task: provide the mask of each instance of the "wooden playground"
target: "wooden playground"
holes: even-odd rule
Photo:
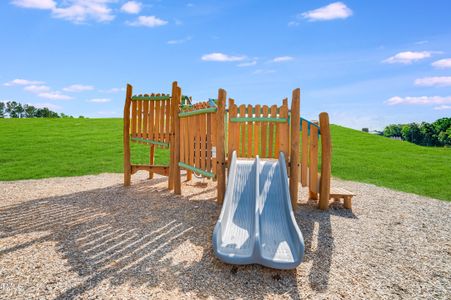
[[[181,169],[187,170],[187,181],[191,180],[193,174],[216,181],[218,205],[223,203],[226,186],[226,173],[233,151],[240,158],[253,158],[258,155],[262,159],[277,159],[282,152],[286,160],[292,206],[294,210],[298,202],[299,183],[304,187],[308,187],[309,199],[318,200],[318,207],[323,210],[328,209],[330,200],[344,200],[344,207],[350,209],[353,194],[343,189],[335,189],[331,191],[331,166],[332,148],[328,114],[324,112],[319,114],[319,122],[309,121],[300,116],[300,89],[293,90],[290,108],[286,97],[280,105],[256,105],[236,104],[234,99],[229,98],[226,108],[227,94],[225,90],[219,89],[217,98],[191,105],[191,98],[183,95],[178,83],[173,81],[171,94],[145,94],[133,95],[132,85],[127,85],[124,114],[124,183],[127,187],[131,182],[131,175],[140,170],[149,171],[149,178],[153,178],[154,173],[168,177],[168,189],[179,195],[181,194]],[[130,142],[150,145],[149,164],[132,164]],[[155,147],[165,147],[170,149],[170,165],[154,165]],[[319,140],[322,144],[319,150]]]

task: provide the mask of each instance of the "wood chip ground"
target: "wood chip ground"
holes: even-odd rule
[[[334,204],[328,212],[319,211],[314,201],[302,201],[296,213],[296,218],[304,236],[306,246],[305,261],[295,270],[287,271],[273,270],[256,265],[234,266],[222,263],[213,254],[211,242],[212,231],[220,211],[215,202],[215,186],[211,182],[199,180],[183,184],[183,196],[175,196],[166,190],[166,178],[146,179],[146,174],[142,172],[134,176],[132,187],[122,187],[122,174],[116,174],[8,182],[0,182],[0,299],[173,299],[177,298],[226,299],[248,298],[342,299],[451,299],[451,203],[382,188],[367,184],[334,180],[332,184],[355,192],[352,211],[343,209],[340,204]],[[302,188],[303,200],[306,195]]]

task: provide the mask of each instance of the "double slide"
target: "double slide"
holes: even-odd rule
[[[301,263],[304,253],[304,242],[302,234],[295,220],[290,198],[286,165],[284,156],[281,152],[277,161],[261,161],[258,156],[253,160],[238,160],[234,151],[230,166],[225,198],[221,213],[213,233],[213,246],[215,254],[223,261],[227,263],[240,265],[247,264],[258,264],[277,269],[294,269]]]

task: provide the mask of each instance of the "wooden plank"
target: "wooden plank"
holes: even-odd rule
[[[228,161],[230,164],[233,151],[236,151],[238,154],[236,135],[237,137],[237,131],[238,123],[232,123],[231,124],[230,119],[236,117],[237,115],[237,107],[234,103],[234,99],[229,99],[229,111],[228,116],[229,114],[228,127]],[[217,134],[216,132],[216,136],[217,138]]]
[[[138,119],[137,124],[137,136],[142,138],[142,125],[143,109],[143,105],[142,101],[136,101],[138,102],[137,115]]]
[[[261,154],[262,158],[267,158],[267,137],[268,139],[267,133],[268,135],[267,130],[268,124],[265,122],[261,122]],[[268,117],[268,106],[264,105],[262,108],[262,116],[264,117]]]
[[[201,147],[200,136],[201,136],[200,127],[200,115],[195,115],[197,116],[194,116],[195,121],[195,125],[193,129],[194,129],[196,133],[195,142],[195,161],[194,165],[196,168],[200,168]]]
[[[275,152],[274,145],[275,141],[274,138],[275,132],[275,128],[277,125],[272,122],[270,122],[268,128],[269,126],[269,132],[268,151],[268,157],[278,157],[278,153]],[[270,113],[271,117],[277,117],[277,105],[272,105],[270,108]]]
[[[181,155],[180,156],[180,160],[181,162],[185,162],[185,150],[186,152],[185,145],[185,125],[186,119],[180,119],[180,131],[181,135],[180,138],[181,142],[180,147],[180,151]]]
[[[165,140],[168,142],[169,142],[170,130],[170,125],[171,117],[170,119],[171,111],[171,102],[172,101],[168,100],[164,102],[166,102],[165,117],[165,132],[166,132],[165,136]]]
[[[241,142],[239,143],[240,147],[239,146],[240,150],[238,157],[246,157],[246,123],[240,123],[240,136]],[[239,113],[240,117],[245,117],[246,112],[246,106],[243,104],[239,106]]]
[[[175,130],[175,138],[174,145],[175,149],[174,154],[175,157],[174,162],[174,168],[175,172],[174,181],[174,193],[177,195],[181,195],[181,176],[179,164],[180,160],[180,119],[178,116],[178,112],[174,114],[175,118],[175,124],[174,122]],[[182,93],[181,88],[177,86],[177,94],[176,92],[177,97],[174,100],[174,108],[178,111],[179,106],[180,104]]]
[[[280,138],[279,151],[284,153],[286,159],[288,160],[289,158],[289,148],[290,150],[289,141],[289,124],[287,123],[281,123],[279,128],[280,128],[279,136]],[[279,113],[282,118],[288,118],[288,107],[285,105],[286,106],[282,106]],[[277,156],[275,157],[278,157],[278,153]]]
[[[290,194],[292,205],[293,210],[295,210],[297,205],[298,197],[299,174],[299,170],[300,164],[299,165],[300,147],[299,142],[300,138],[299,134],[300,128],[300,88],[294,90],[292,94],[291,117],[291,127],[290,168]],[[287,104],[282,106],[287,107]]]
[[[330,196],[331,165],[332,153],[332,147],[330,131],[329,122],[329,117],[327,113],[324,112],[319,115],[321,138],[322,153],[321,166],[321,172],[320,195],[319,208],[323,210],[327,209]],[[345,200],[345,208],[351,208],[351,200],[347,204]]]
[[[227,99],[226,91],[222,89],[219,89],[218,94],[218,99],[217,103],[218,107],[216,124],[217,122],[217,163],[217,200],[219,204],[223,203],[225,192],[225,136],[224,127],[225,107],[226,97]]]
[[[306,188],[308,181],[308,171],[307,173],[308,167],[308,124],[307,122],[303,120],[302,123],[302,138],[301,145],[302,149],[301,154],[301,185]]]
[[[200,115],[199,114],[200,124],[200,169],[205,170],[206,149],[206,115],[204,114]]]
[[[155,149],[155,145],[150,145],[149,156],[149,163],[150,165],[154,165]],[[154,175],[155,174],[151,171],[153,170],[149,170],[149,179],[153,179]],[[148,101],[151,102],[153,101]]]
[[[259,147],[260,149],[260,122],[255,122],[254,125],[254,133],[253,131],[254,137],[254,146],[253,157],[260,154]],[[258,103],[255,107],[255,117],[260,117],[261,106]]]
[[[131,183],[131,163],[130,159],[131,155],[130,150],[130,111],[132,92],[132,86],[127,83],[126,97],[123,114],[123,133],[124,155],[124,185],[128,187]]]
[[[161,103],[160,108],[160,124],[159,128],[160,136],[160,140],[163,141],[165,140],[165,126],[164,122],[165,116],[165,101],[158,101]]]
[[[140,165],[131,165],[131,173],[133,174],[137,172],[138,171],[142,170],[150,172],[159,174],[164,176],[168,176],[169,174],[169,166],[160,166]]]
[[[168,183],[168,189],[170,190],[174,189],[175,181],[176,170],[176,166],[179,163],[175,161],[176,157],[174,152],[178,151],[175,147],[175,139],[176,127],[175,120],[177,116],[178,118],[178,108],[176,105],[177,92],[178,88],[177,83],[175,80],[172,84],[171,99],[172,111],[173,133],[174,133],[170,138],[170,169]],[[155,130],[154,128],[154,132],[155,134]]]
[[[247,133],[246,137],[247,141],[247,157],[253,157],[252,145],[253,143],[252,138],[253,140],[253,126],[254,122],[248,122],[247,125]],[[252,105],[248,105],[247,108],[247,115],[248,117],[252,117],[253,114],[252,111],[253,108]]]
[[[212,171],[212,163],[211,159],[212,149],[212,114],[207,114],[207,125],[206,123],[207,131],[207,135],[206,133],[207,139],[207,145],[206,150],[207,154],[206,161],[206,170],[208,171]]]
[[[149,101],[149,119],[148,123],[149,129],[148,128],[149,135],[149,139],[155,140],[154,133],[155,110],[155,106],[154,105],[155,101]],[[154,94],[150,95],[153,96],[154,96]]]
[[[195,144],[195,140],[194,142],[195,136],[195,132],[194,128],[195,124],[195,119],[194,121],[193,117],[188,117],[190,118],[187,118],[189,126],[188,135],[188,139],[189,157],[188,164],[192,166],[194,166],[194,162]],[[189,178],[193,177],[191,176],[192,172],[190,170],[189,172]]]
[[[131,101],[132,110],[131,127],[132,127],[131,134],[134,137],[136,137],[137,127],[136,129],[137,121],[137,114],[136,116],[137,108],[137,101],[133,101],[129,100]]]
[[[309,161],[309,191],[310,199],[317,200],[318,198],[318,141],[318,130],[316,126],[311,126],[310,131],[310,138]]]
[[[143,101],[143,124],[142,128],[143,128],[142,134],[143,138],[149,138],[148,131],[148,126],[149,116],[148,118],[149,112],[148,113],[149,106],[149,102],[151,101]]]
[[[154,131],[154,140],[159,141],[160,141],[160,111],[161,101],[155,101],[155,106]],[[160,94],[155,95],[158,96],[160,96]]]

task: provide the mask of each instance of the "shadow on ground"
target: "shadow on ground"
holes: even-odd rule
[[[308,276],[312,289],[319,291],[326,289],[333,251],[333,241],[330,217],[334,210],[327,213],[320,212],[308,204],[303,205],[296,215],[306,242],[306,261],[314,261],[309,274],[296,274],[297,270],[289,271],[274,270],[254,265],[237,267],[221,263],[212,253],[211,238],[214,225],[219,214],[219,209],[214,201],[212,187],[199,187],[189,196],[176,197],[165,189],[161,182],[167,179],[160,178],[138,183],[126,188],[120,185],[61,196],[35,200],[0,209],[0,238],[47,230],[50,234],[32,241],[1,250],[1,256],[43,241],[56,241],[58,249],[70,265],[71,270],[83,278],[83,283],[61,292],[59,299],[74,298],[92,289],[105,280],[112,285],[128,284],[132,286],[158,287],[164,291],[189,292],[199,297],[235,298],[242,297],[262,298],[268,295],[285,295],[298,299],[298,276]],[[310,250],[315,225],[319,226],[318,234],[324,236],[315,253]]]

